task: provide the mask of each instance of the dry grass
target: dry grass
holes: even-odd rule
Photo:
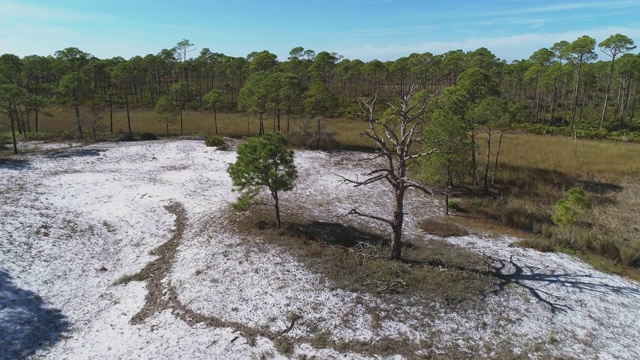
[[[541,236],[538,240],[527,239],[526,243],[542,250],[557,250],[576,253],[602,269],[613,272],[627,274],[634,271],[627,266],[640,266],[640,182],[636,179],[640,173],[640,144],[605,141],[585,140],[574,141],[570,138],[519,134],[505,137],[502,150],[497,182],[492,188],[492,197],[474,196],[466,198],[464,206],[470,208],[474,213],[511,227]],[[557,200],[565,196],[568,189],[575,186],[583,187],[590,199],[593,207],[575,233],[575,240],[571,242],[566,241],[566,231],[550,222]]]
[[[321,124],[322,130],[332,132],[339,148],[370,148],[373,144],[367,139],[359,135],[366,129],[366,123],[361,121],[338,118],[336,119],[322,119]],[[254,114],[232,113],[217,113],[218,135],[232,137],[256,136],[259,129],[259,117]],[[64,131],[72,133],[75,131],[75,114],[73,109],[69,107],[55,107],[47,110],[54,116],[50,117],[41,116],[39,123],[39,131],[46,132],[57,132]],[[209,112],[183,111],[183,134],[203,136],[215,134],[213,114]],[[148,109],[134,109],[130,113],[132,132],[139,133],[150,132],[159,135],[165,135],[166,131],[164,124],[158,122],[152,110]],[[125,109],[114,109],[113,118],[113,129],[116,134],[128,132],[127,118]],[[102,115],[102,120],[99,127],[103,132],[109,131],[109,113],[107,108]],[[290,120],[290,131],[295,131],[305,119],[294,115]],[[180,134],[180,123],[179,118],[169,126],[169,133],[173,136]],[[265,131],[274,131],[274,119],[267,114],[264,118]],[[282,133],[286,133],[287,125],[287,118],[282,116],[280,127]],[[316,126],[314,121],[313,128],[314,132]],[[81,109],[81,113],[87,109]]]
[[[533,168],[585,180],[591,180],[601,182],[619,182],[628,180],[637,176],[640,172],[640,144],[606,141],[578,139],[576,153],[576,142],[570,138],[520,134],[515,135],[509,135],[504,138],[501,156],[501,163],[514,168]]]
[[[587,252],[600,253],[607,248],[605,255],[622,264],[640,264],[640,187],[637,178],[640,173],[640,144],[590,140],[575,141],[571,138],[521,134],[504,136],[496,184],[491,185],[491,195],[487,197],[473,189],[465,195],[462,206],[471,213],[463,215],[465,224],[494,232],[496,224],[523,231],[519,235],[534,233],[548,239],[563,235],[550,220],[556,201],[565,195],[570,187],[579,186],[585,189],[594,206],[582,226],[591,231],[583,231],[584,238],[578,237],[572,248]],[[366,129],[366,122],[341,118],[321,120],[322,131],[333,134],[332,148],[340,149],[371,150],[373,144],[360,134]],[[234,137],[255,136],[258,129],[258,116],[253,114],[218,113],[218,133],[222,136]],[[54,116],[50,118],[41,117],[40,130],[54,132],[64,131],[74,133],[75,119],[72,109],[60,107],[49,110]],[[213,117],[211,113],[184,111],[183,134],[203,136],[213,135]],[[163,125],[157,122],[152,111],[148,109],[136,109],[131,112],[132,130],[136,133],[150,132],[161,135],[165,132]],[[127,132],[125,109],[117,109],[114,113],[114,133]],[[305,118],[291,117],[290,131],[295,131],[305,122]],[[482,167],[484,160],[483,138],[479,137],[478,159]],[[265,127],[267,131],[273,131],[273,119],[265,115]],[[179,121],[169,126],[171,135],[179,134]],[[108,129],[108,112],[104,112],[101,130]],[[615,251],[600,244],[606,241],[615,242],[617,246]],[[281,131],[286,133],[286,119],[282,118]],[[459,221],[463,216],[455,216]],[[497,146],[494,142],[494,154]]]
[[[465,236],[470,234],[468,230],[459,224],[454,217],[441,217],[437,218],[429,218],[421,221],[418,225],[421,229],[427,233],[440,237]]]
[[[340,224],[309,220],[294,214],[288,214],[283,229],[277,231],[271,221],[272,209],[256,207],[242,216],[227,215],[228,221],[238,233],[258,239],[296,255],[300,261],[319,273],[325,275],[333,284],[350,291],[401,296],[407,300],[422,299],[429,302],[435,301],[444,305],[471,307],[477,304],[474,300],[498,289],[503,281],[493,270],[490,259],[469,250],[435,239],[422,244],[405,243],[402,261],[393,261],[388,258],[389,251],[386,238],[374,232]]]

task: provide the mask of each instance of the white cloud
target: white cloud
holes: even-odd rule
[[[463,18],[480,17],[489,16],[493,18],[511,15],[518,15],[541,14],[556,13],[579,10],[603,10],[610,11],[616,9],[638,8],[640,5],[637,0],[623,0],[619,1],[600,1],[588,2],[556,3],[551,5],[524,7],[517,7],[509,9],[505,9],[503,5],[500,10],[494,7],[490,12],[464,13],[458,17]],[[535,2],[527,1],[526,4],[535,4]]]
[[[493,37],[469,37],[465,40],[448,42],[444,41],[428,41],[411,44],[394,44],[383,46],[364,45],[359,47],[353,47],[336,49],[337,52],[350,59],[358,58],[364,61],[375,59],[384,60],[393,60],[411,53],[419,53],[430,52],[434,54],[441,54],[452,50],[461,49],[465,51],[472,51],[484,46],[498,57],[509,62],[513,60],[526,59],[537,50],[544,47],[550,47],[558,41],[565,40],[570,42],[584,35],[591,36],[599,42],[616,33],[622,33],[634,39],[640,38],[640,27],[634,28],[612,27],[601,27],[597,28],[570,31],[559,33],[546,33],[538,32],[525,34]]]

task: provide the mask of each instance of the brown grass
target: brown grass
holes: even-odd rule
[[[454,217],[448,216],[450,217],[430,218],[421,221],[418,225],[421,229],[427,233],[440,237],[465,236],[470,234],[468,230],[464,227],[460,225]]]
[[[629,273],[628,265],[640,267],[640,181],[636,180],[640,172],[640,144],[607,141],[581,140],[575,141],[571,138],[519,134],[505,137],[501,154],[497,183],[493,185],[491,197],[472,196],[465,198],[464,205],[474,213],[506,226],[537,234],[541,237],[534,246],[540,249],[573,252],[605,270],[620,273]],[[593,208],[580,224],[573,242],[565,242],[566,231],[555,226],[551,220],[557,200],[565,196],[570,187],[581,186],[590,198]],[[605,259],[612,261],[612,266],[604,265]],[[594,261],[599,255],[602,261]],[[480,155],[486,150],[480,148]],[[526,243],[533,244],[530,238]]]
[[[593,204],[593,209],[584,220],[583,227],[590,230],[581,232],[586,237],[576,239],[574,250],[604,255],[619,263],[640,265],[640,184],[637,179],[640,172],[640,144],[591,140],[575,140],[571,138],[520,134],[511,134],[504,137],[496,183],[491,185],[491,194],[487,197],[476,189],[467,192],[461,205],[471,213],[454,217],[459,221],[463,220],[466,225],[495,232],[519,230],[516,235],[537,234],[546,239],[561,236],[562,232],[551,221],[556,201],[565,195],[570,187],[579,186],[585,189]],[[340,149],[371,149],[373,144],[360,134],[366,129],[366,121],[341,119],[322,119],[322,130],[333,133],[334,147]],[[255,136],[258,129],[258,116],[253,114],[218,113],[218,135],[232,137]],[[41,116],[40,131],[65,131],[73,133],[75,126],[75,117],[71,108],[59,107],[48,110],[55,116],[49,118]],[[184,111],[184,135],[208,136],[213,134],[213,118],[212,113]],[[157,122],[152,110],[136,109],[131,112],[132,129],[136,133],[151,132],[162,136],[165,131],[163,125]],[[127,132],[125,109],[117,109],[114,113],[114,133]],[[484,162],[484,142],[480,136],[478,152],[479,166]],[[290,128],[293,132],[305,119],[292,116]],[[268,132],[273,130],[273,119],[265,115],[265,127]],[[179,121],[170,126],[171,135],[179,135]],[[108,129],[108,112],[104,112],[101,129]],[[614,251],[610,245],[603,254],[604,241],[617,243]],[[281,131],[286,133],[286,119],[282,118]],[[497,140],[492,146],[495,155]]]
[[[321,124],[322,130],[332,132],[337,142],[340,146],[356,148],[365,148],[373,146],[371,141],[359,135],[366,129],[366,123],[361,121],[338,118],[336,119],[322,119]],[[218,135],[232,137],[256,136],[258,132],[259,126],[259,118],[256,114],[233,113],[217,113]],[[61,131],[74,132],[76,122],[74,110],[69,107],[54,107],[47,110],[53,117],[40,116],[39,131],[46,132],[57,132]],[[215,135],[213,113],[187,110],[183,114],[183,135]],[[148,109],[134,109],[130,113],[132,131],[137,134],[149,132],[162,136],[167,132],[163,123],[158,122],[152,110]],[[113,118],[113,129],[116,134],[128,132],[127,118],[125,109],[114,109]],[[107,108],[103,113],[100,128],[103,132],[109,131],[109,112]],[[299,127],[304,118],[294,115],[290,120],[290,130],[293,131]],[[272,116],[264,115],[265,131],[274,131],[274,122]],[[180,131],[180,122],[178,117],[169,127],[170,135],[178,135]],[[281,133],[286,133],[287,125],[286,117],[282,117],[280,127]],[[81,108],[81,113],[87,109]],[[312,127],[315,131],[315,121]]]
[[[437,239],[431,239],[422,244],[407,243],[403,251],[403,261],[393,261],[388,258],[389,253],[386,237],[366,229],[360,229],[340,224],[310,220],[295,214],[287,214],[283,230],[274,229],[272,209],[255,207],[241,217],[234,214],[227,215],[228,221],[238,233],[247,235],[247,238],[258,238],[269,244],[294,253],[304,263],[314,270],[324,275],[336,286],[352,291],[381,294],[395,294],[411,299],[418,297],[428,301],[435,301],[452,306],[473,306],[474,300],[496,290],[502,280],[492,271],[490,259],[471,251]]]

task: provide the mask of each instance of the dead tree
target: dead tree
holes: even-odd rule
[[[402,245],[402,232],[404,216],[404,198],[408,189],[415,188],[433,195],[433,191],[426,187],[413,181],[407,177],[407,171],[411,163],[421,157],[432,154],[436,149],[411,152],[413,145],[423,145],[422,128],[426,122],[424,115],[427,109],[428,99],[418,99],[416,92],[416,86],[412,86],[408,93],[400,98],[399,106],[390,105],[390,111],[383,117],[376,116],[375,110],[377,95],[366,101],[359,102],[368,122],[368,129],[362,134],[373,140],[379,148],[378,155],[373,159],[382,158],[386,160],[384,165],[369,172],[365,180],[357,180],[342,178],[344,182],[352,184],[356,187],[364,186],[384,180],[390,185],[394,197],[395,205],[392,218],[385,218],[361,212],[354,208],[347,214],[360,216],[384,222],[390,225],[392,232],[390,244],[391,248],[391,259],[397,260],[401,259]]]

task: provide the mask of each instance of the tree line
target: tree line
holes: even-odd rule
[[[107,109],[113,114],[113,107],[129,110],[133,108],[153,108],[161,97],[167,96],[182,109],[255,112],[259,117],[272,116],[280,128],[281,115],[287,118],[294,114],[331,117],[352,117],[359,113],[359,99],[376,95],[381,103],[392,101],[415,85],[417,90],[437,93],[459,84],[461,75],[466,71],[478,71],[495,85],[495,97],[515,110],[514,116],[523,123],[572,126],[578,123],[608,129],[633,126],[640,75],[640,55],[631,53],[635,48],[634,41],[625,35],[615,34],[600,42],[588,36],[583,36],[571,42],[561,41],[536,51],[527,59],[505,63],[484,47],[473,51],[452,50],[442,54],[416,53],[390,61],[367,61],[345,59],[337,53],[325,51],[317,52],[299,46],[291,50],[287,59],[282,61],[267,50],[249,53],[246,57],[233,57],[204,48],[199,51],[189,40],[183,40],[171,48],[142,57],[100,59],[72,46],[49,56],[32,55],[21,58],[12,54],[0,55],[0,83],[2,87],[2,112],[10,117],[19,132],[37,131],[40,110],[47,104],[53,103],[73,106],[78,119],[77,130],[81,136],[80,104]]]

